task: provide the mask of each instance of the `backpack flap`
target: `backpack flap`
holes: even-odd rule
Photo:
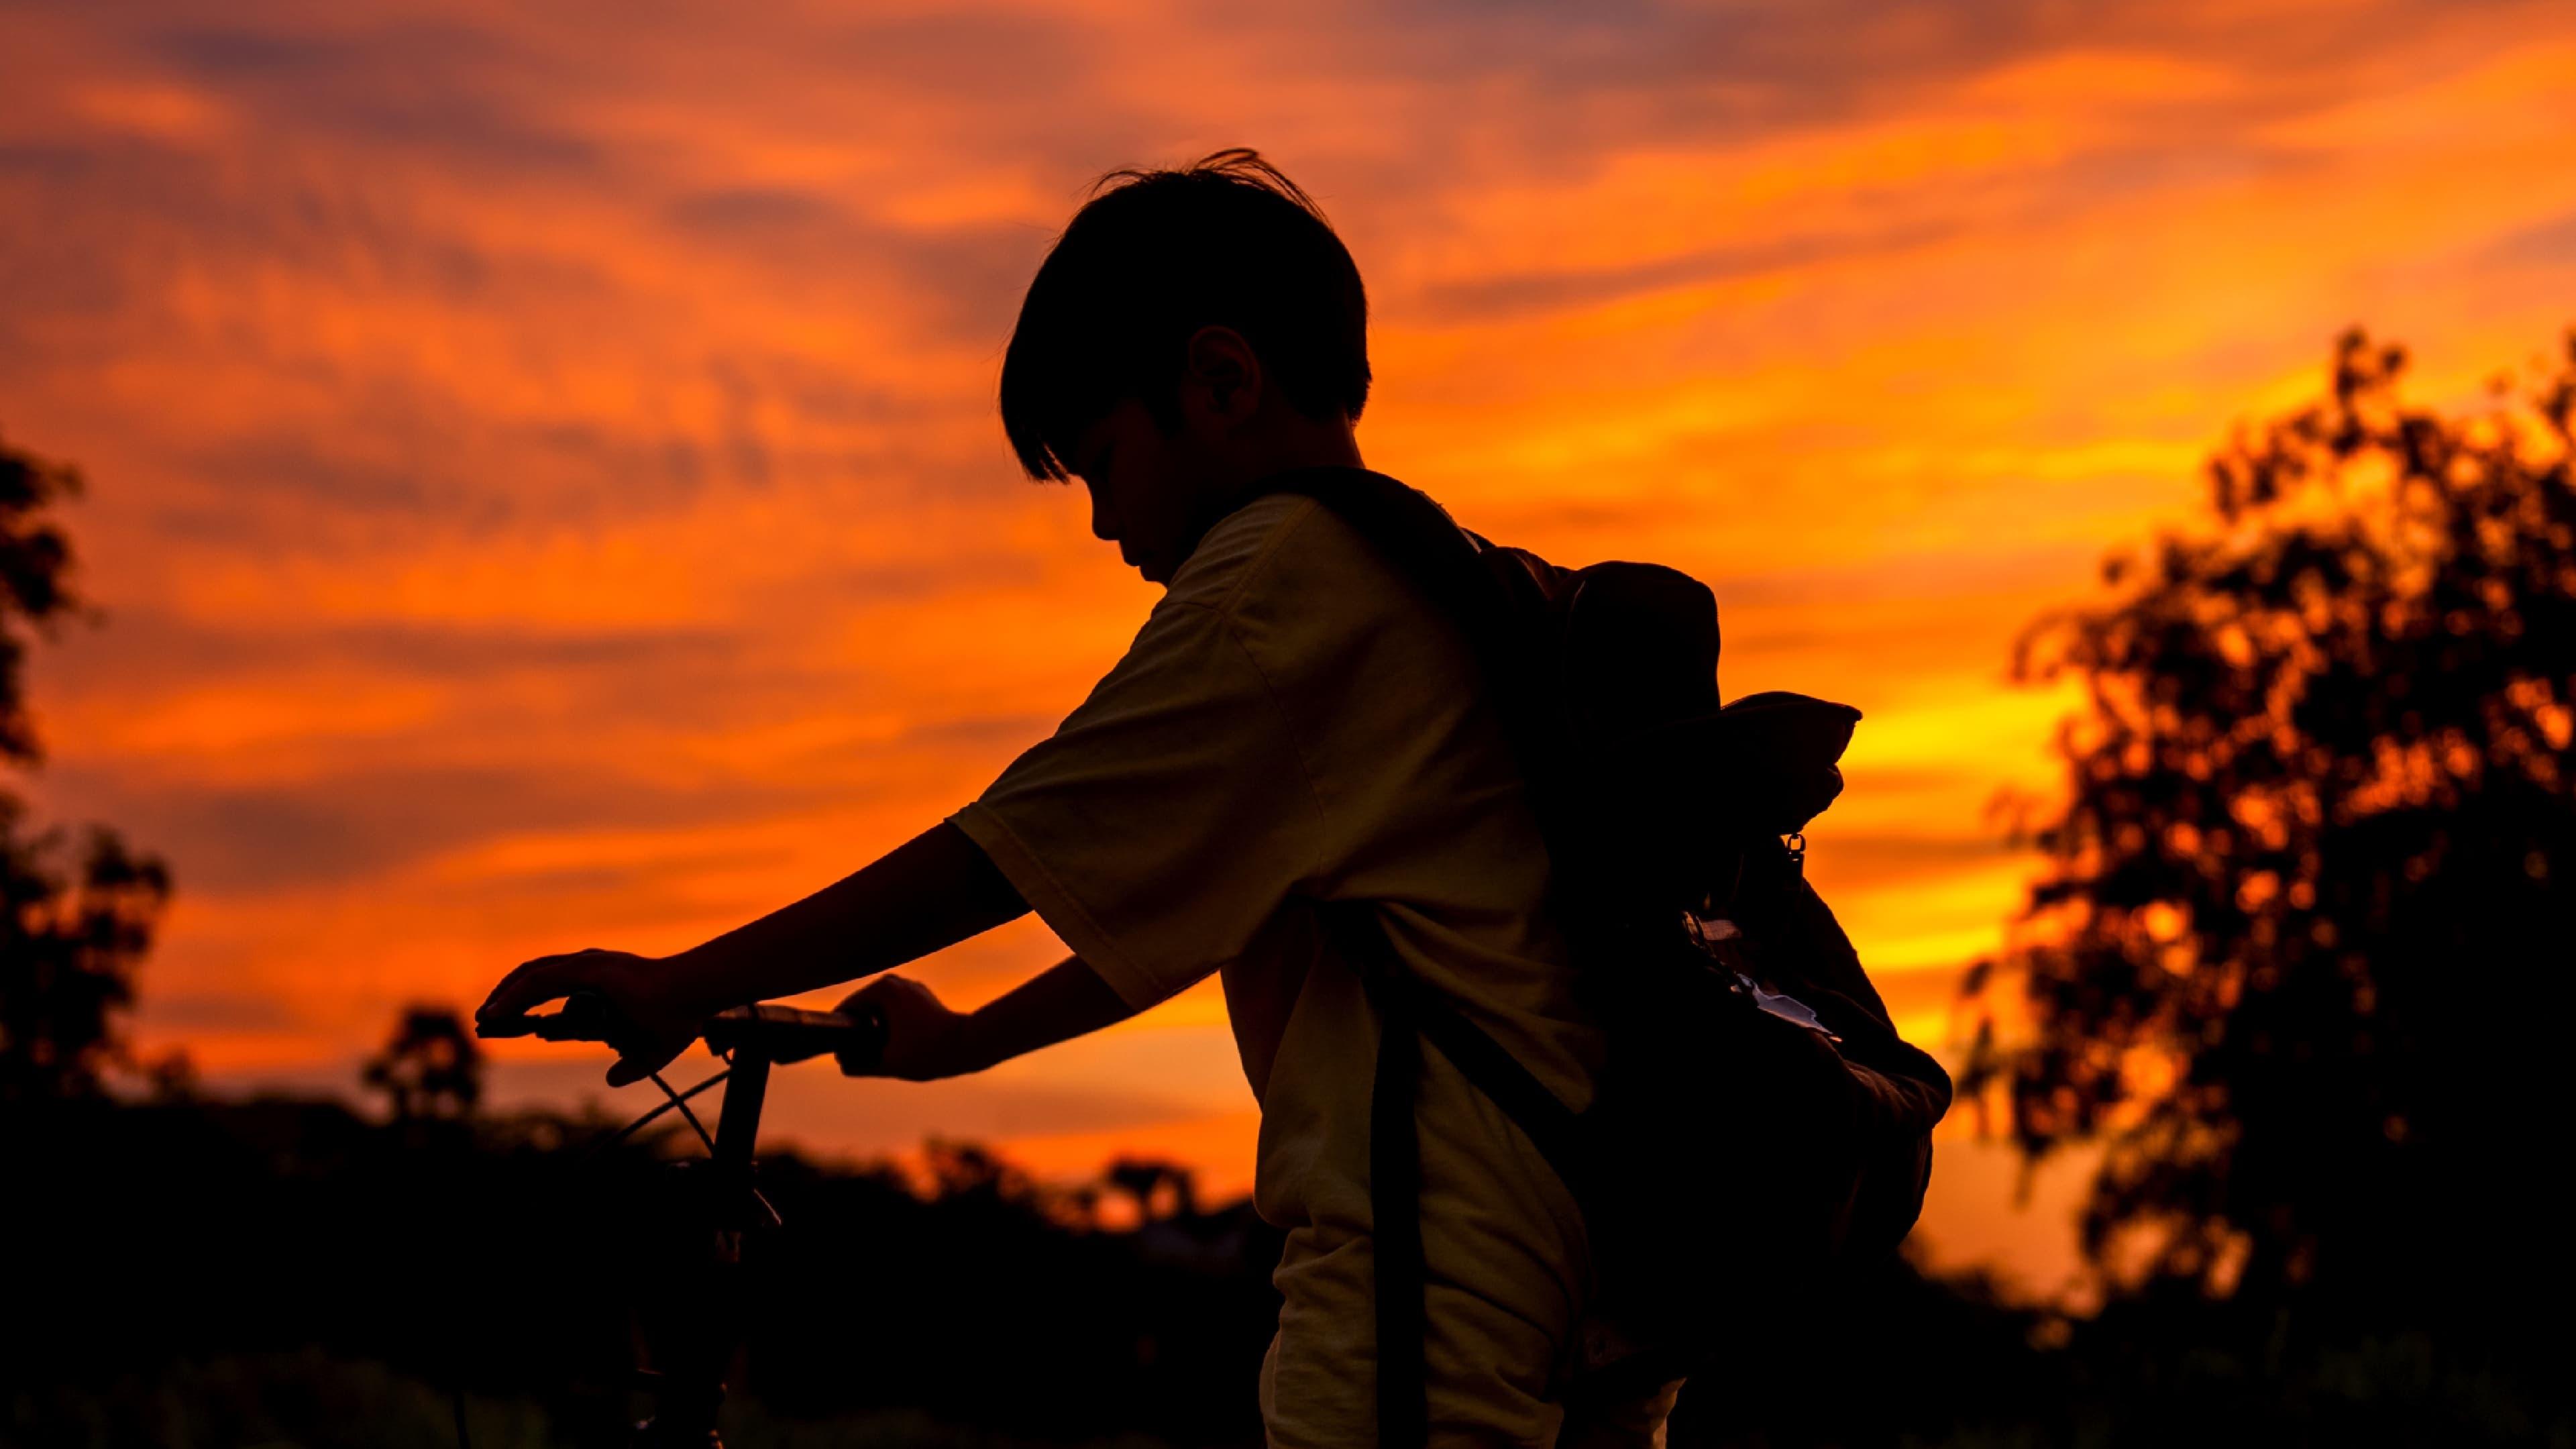
[[[1774,838],[1797,832],[1838,798],[1844,783],[1837,763],[1850,744],[1861,711],[1846,705],[1793,693],[1774,691],[1747,696],[1727,705],[1696,731],[1701,757],[1715,784],[1711,792],[1746,830]]]
[[[1659,726],[1713,716],[1719,707],[1717,676],[1721,639],[1714,593],[1696,579],[1666,566],[1613,561],[1578,569],[1558,604],[1557,679],[1569,702],[1578,748],[1611,752]]]
[[[1750,696],[1720,709],[1654,721],[1604,736],[1589,755],[1596,836],[1625,863],[1617,877],[1643,896],[1639,906],[1660,912],[1731,899],[1749,857],[1777,854],[1781,838],[1800,831],[1838,797],[1845,784],[1837,762],[1849,743],[1860,713],[1849,706],[1801,695],[1774,692]]]

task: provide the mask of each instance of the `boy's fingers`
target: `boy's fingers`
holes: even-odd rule
[[[496,985],[476,1014],[478,1020],[522,1015],[535,1006],[567,995],[583,983],[570,967],[588,952],[547,955],[530,960],[513,969]]]
[[[926,998],[935,1000],[927,988],[908,978],[889,974],[876,978],[844,998],[834,1009],[841,1015],[855,1015],[873,1011],[882,1020],[913,1001]]]
[[[877,1028],[875,1039],[867,1050],[843,1050],[835,1053],[835,1061],[843,1075],[853,1077],[882,1075],[889,1030],[885,1000],[902,985],[903,978],[888,975],[877,978],[845,998],[835,1009],[838,1014],[855,1018],[873,1017]]]
[[[886,1013],[875,1002],[855,1000],[844,1005],[841,1013],[868,1028],[860,1033],[861,1043],[845,1047],[835,1052],[835,1061],[845,1076],[866,1076],[883,1075],[885,1060],[892,1044],[893,1030]]]
[[[547,957],[529,961],[514,969],[496,985],[476,1013],[478,1020],[523,1015],[529,1008],[567,993],[553,988],[550,972],[546,969],[555,958]]]

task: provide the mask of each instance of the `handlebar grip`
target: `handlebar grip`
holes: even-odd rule
[[[705,1023],[704,1035],[710,1049],[718,1052],[750,1050],[775,1063],[791,1063],[830,1053],[870,1065],[882,1057],[887,1026],[881,1013],[871,1007],[853,1015],[819,1012],[767,1004],[756,1004],[724,1011]]]

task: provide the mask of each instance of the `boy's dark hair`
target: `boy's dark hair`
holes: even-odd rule
[[[1176,169],[1126,169],[1106,174],[1055,244],[1031,283],[1005,356],[999,387],[1003,423],[1019,462],[1033,479],[1069,480],[1073,439],[1128,397],[1138,398],[1168,431],[1180,427],[1176,388],[1188,339],[1202,326],[1223,325],[1241,333],[1292,405],[1307,416],[1359,418],[1369,389],[1365,293],[1355,262],[1312,199],[1254,150],[1235,147]]]

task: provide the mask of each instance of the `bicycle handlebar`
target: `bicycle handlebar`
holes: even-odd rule
[[[872,1006],[854,1015],[811,1011],[765,1003],[757,1003],[721,1012],[705,1024],[702,1033],[711,1050],[721,1053],[751,1048],[774,1063],[791,1063],[830,1053],[872,1064],[882,1057],[888,1029],[883,1015]]]
[[[871,1008],[855,1015],[811,1011],[764,1002],[722,1011],[702,1024],[701,1033],[711,1050],[719,1054],[749,1051],[772,1063],[791,1063],[829,1054],[872,1065],[883,1056],[887,1028],[882,1014]],[[478,1035],[495,1038],[533,1035],[547,1041],[580,1041],[610,1044],[620,1025],[614,1008],[604,996],[590,990],[571,993],[556,1012],[523,1016],[478,1026]]]

